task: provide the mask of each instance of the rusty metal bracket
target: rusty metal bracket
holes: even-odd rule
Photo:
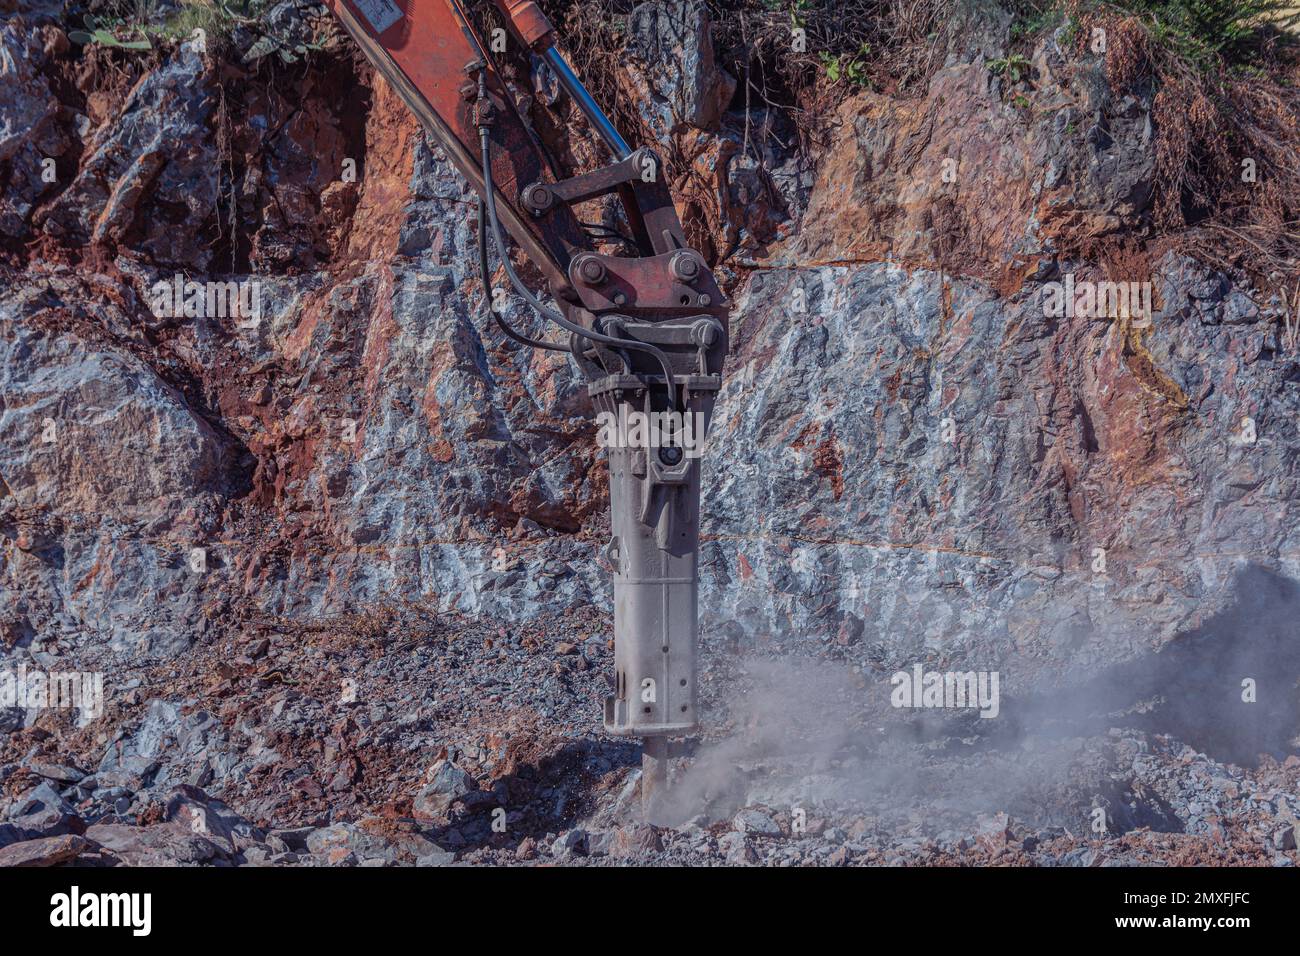
[[[711,271],[699,253],[690,249],[679,250],[654,256],[635,258],[616,257],[593,252],[582,253],[570,261],[569,277],[585,308],[595,313],[616,309],[635,309],[639,313],[653,312],[674,316],[703,313],[725,315],[727,303]]]
[[[554,183],[534,182],[525,187],[521,194],[521,203],[535,216],[541,217],[558,203],[572,204],[614,192],[621,185],[642,180],[645,175],[659,175],[660,160],[653,150],[644,147],[636,150],[619,162]]]

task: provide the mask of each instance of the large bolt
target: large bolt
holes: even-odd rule
[[[716,323],[706,320],[702,320],[692,325],[691,336],[695,345],[707,348],[712,346],[716,341],[721,330]]]
[[[576,269],[579,278],[585,283],[591,285],[597,285],[604,281],[606,274],[605,266],[599,260],[590,254],[579,256]]]
[[[673,255],[669,262],[669,269],[672,276],[683,283],[693,283],[700,274],[700,263],[692,253],[686,251],[682,251]]]
[[[546,185],[538,183],[532,185],[527,188],[523,197],[525,204],[530,207],[535,215],[540,215],[550,207],[553,201],[551,192]]]

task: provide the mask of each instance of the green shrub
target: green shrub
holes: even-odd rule
[[[1116,5],[1121,9],[1141,16],[1148,24],[1156,40],[1168,46],[1187,60],[1202,66],[1211,66],[1220,57],[1229,63],[1244,62],[1251,58],[1261,33],[1272,24],[1296,19],[1294,0],[1126,0]]]

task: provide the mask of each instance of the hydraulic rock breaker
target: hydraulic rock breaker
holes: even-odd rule
[[[514,291],[564,334],[560,340],[535,340],[511,328],[495,310],[492,317],[512,339],[530,346],[569,352],[587,381],[610,468],[611,539],[605,551],[614,573],[615,687],[604,708],[604,726],[609,733],[644,737],[643,798],[647,803],[666,777],[667,739],[697,730],[697,625],[700,445],[707,430],[728,346],[728,304],[702,256],[687,245],[658,154],[646,147],[632,149],[584,87],[556,46],[553,26],[532,0],[494,0],[519,55],[541,58],[605,144],[613,161],[595,170],[563,172],[523,116],[484,38],[486,28],[461,0],[326,0],[372,65],[385,77],[480,195],[480,264],[487,294],[489,238]],[[620,199],[629,256],[603,255],[573,205],[608,194]],[[504,234],[509,234],[547,279],[552,305],[524,283],[511,265]]]

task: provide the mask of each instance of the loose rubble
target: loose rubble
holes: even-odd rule
[[[119,690],[103,719],[82,726],[46,715],[9,735],[0,754],[0,860],[14,865],[405,866],[482,865],[1057,865],[1218,864],[1295,866],[1300,797],[1300,757],[1264,757],[1252,768],[1219,761],[1167,734],[1118,725],[1056,736],[1031,729],[1010,740],[982,733],[979,720],[952,719],[911,732],[872,689],[769,654],[746,659],[705,652],[706,732],[693,751],[673,761],[675,793],[685,802],[647,823],[640,814],[638,746],[598,734],[591,717],[607,687],[608,649],[599,641],[591,669],[555,672],[554,645],[608,632],[599,614],[558,616],[527,627],[495,628],[408,612],[303,628],[283,621],[250,622],[242,639],[216,640],[141,676],[166,698]],[[778,720],[724,702],[756,699],[781,680],[825,697]],[[828,743],[817,725],[850,699],[858,705],[842,738]]]

